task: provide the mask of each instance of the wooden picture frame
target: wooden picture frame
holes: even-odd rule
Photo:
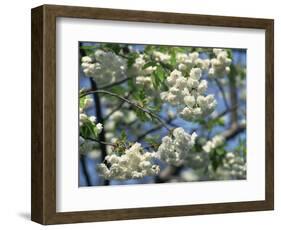
[[[266,19],[231,17],[202,15],[156,12],[121,10],[97,8],[50,5],[45,5],[32,9],[32,130],[32,191],[31,220],[43,224],[57,224],[83,222],[135,219],[207,214],[270,210],[274,209],[274,71],[274,20]],[[94,19],[130,21],[135,22],[164,23],[210,26],[264,29],[266,36],[265,64],[266,68],[266,144],[265,175],[266,179],[265,186],[265,200],[259,201],[206,204],[140,208],[121,209],[94,211],[64,212],[56,212],[56,21],[56,17],[64,17]]]

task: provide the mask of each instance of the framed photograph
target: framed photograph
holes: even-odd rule
[[[51,5],[44,5],[32,9],[32,202],[31,219],[42,224],[52,224],[177,216],[267,210],[274,209],[274,21],[269,19],[248,18],[123,10]]]

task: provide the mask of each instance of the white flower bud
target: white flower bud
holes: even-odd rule
[[[195,102],[195,97],[193,96],[186,96],[185,98],[184,96],[184,101],[186,105],[192,108],[194,106]]]
[[[95,123],[96,121],[96,117],[94,116],[90,116],[89,119],[92,123]]]
[[[100,123],[99,122],[96,126],[98,134],[99,133],[100,134],[103,128],[103,125]]]
[[[92,58],[88,56],[83,56],[85,57],[82,57],[81,61],[84,63],[88,63],[92,62]]]
[[[200,68],[192,68],[190,71],[190,78],[194,79],[195,80],[199,80],[201,78],[202,72]]]
[[[200,94],[204,94],[206,92],[208,85],[207,81],[206,80],[202,80],[199,85],[198,88],[199,95]]]

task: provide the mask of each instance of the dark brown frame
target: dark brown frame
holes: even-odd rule
[[[274,71],[274,21],[270,19],[232,17],[201,15],[155,12],[122,10],[110,9],[66,6],[45,5],[32,9],[32,159],[32,188],[31,220],[43,224],[53,224],[98,221],[164,217],[205,214],[268,210],[274,210]],[[64,17],[132,21],[158,23],[165,23],[212,26],[265,29],[266,35],[266,54],[265,58],[266,74],[266,163],[266,185],[265,189],[266,199],[262,201],[258,201],[223,203],[175,206],[140,208],[96,211],[65,212],[61,213],[56,212],[56,21],[56,17]]]

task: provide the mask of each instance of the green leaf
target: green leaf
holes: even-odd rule
[[[135,111],[138,118],[143,122],[148,121],[152,121],[152,118],[149,114],[138,108],[136,108]]]
[[[224,155],[225,154],[225,150],[221,148],[219,148],[215,150],[216,152],[216,154],[220,155]]]
[[[82,97],[81,99],[80,97],[79,104],[80,108],[84,108],[85,104],[85,98],[87,97]]]
[[[155,66],[158,64],[156,62],[152,61],[148,62],[141,68],[144,69],[145,69],[151,66]]]
[[[107,43],[103,45],[103,47],[109,49],[114,52],[114,53],[118,55],[120,53],[121,47],[119,44],[109,43]]]
[[[163,82],[165,79],[165,72],[163,68],[164,67],[158,66],[156,70],[156,74],[160,81]]]
[[[125,141],[127,140],[127,135],[125,131],[123,130],[122,129],[120,136],[120,140]]]
[[[232,49],[226,49],[228,56],[231,60],[232,58],[233,60]]]
[[[97,46],[80,46],[80,49],[83,50],[86,55],[87,56],[91,56],[97,48]]]
[[[155,135],[152,137],[147,137],[143,140],[146,142],[151,146],[155,148],[158,148],[160,144],[159,145],[159,141],[156,140],[159,140],[160,136],[161,135]]]
[[[84,123],[82,127],[80,127],[80,131],[83,137],[88,138],[97,138],[98,136],[98,130],[95,125],[95,123],[94,125],[91,121],[88,121],[84,122]]]
[[[128,58],[127,62],[128,68],[133,67],[131,66],[135,63],[135,59],[139,56],[136,52],[133,52],[128,54]]]
[[[224,126],[225,124],[225,122],[224,118],[220,117],[222,118],[213,119],[208,121],[202,120],[198,120],[200,124],[206,127],[209,131],[213,129],[216,126]]]
[[[126,92],[127,94],[128,90],[124,87],[120,85],[117,85],[113,87],[110,89],[111,92],[117,94],[121,96],[124,96]]]
[[[173,49],[171,53],[171,57],[170,62],[173,67],[175,67],[177,63],[176,60],[176,50]]]
[[[222,163],[226,153],[226,149],[225,151],[224,146],[222,146],[217,148],[210,154],[210,158],[211,160],[213,169],[216,171],[217,169]]]
[[[163,83],[165,79],[165,72],[162,66],[157,66],[157,68],[153,73],[152,77],[152,81],[154,88],[158,89],[160,87],[161,83]]]
[[[80,49],[85,50],[92,50],[98,48],[95,46],[80,46]]]

